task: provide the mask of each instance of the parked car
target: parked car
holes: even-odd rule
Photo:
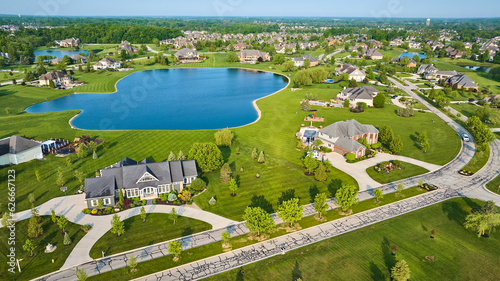
[[[469,142],[470,140],[468,134],[463,134],[462,137],[465,142]]]
[[[398,97],[398,95],[394,95],[390,98],[394,99]]]

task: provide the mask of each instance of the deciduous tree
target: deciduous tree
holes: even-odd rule
[[[328,207],[328,206],[326,203],[327,197],[325,193],[319,193],[315,196],[314,203],[314,208],[317,213],[318,211],[319,217],[321,220],[325,214]]]
[[[30,252],[30,257],[34,256],[33,255],[33,251],[36,247],[33,241],[34,240],[28,239],[26,239],[26,240],[23,246],[22,246],[24,251]]]
[[[248,229],[252,232],[257,232],[257,236],[261,236],[261,232],[271,230],[275,225],[274,221],[270,215],[260,207],[247,207],[243,216],[243,218]]]
[[[117,235],[117,236],[121,236],[125,231],[124,222],[120,220],[120,216],[119,216],[116,214],[114,214],[111,221],[111,228],[110,232]]]
[[[342,211],[345,212],[349,210],[354,204],[358,203],[359,199],[357,197],[358,193],[358,189],[355,186],[351,185],[343,185],[343,186],[339,188],[336,192],[335,196],[337,200],[337,202],[340,206]]]
[[[169,243],[169,247],[168,252],[174,256],[174,261],[178,260],[180,255],[182,251],[182,246],[181,241],[170,241]]]
[[[233,197],[234,196],[236,191],[237,191],[238,187],[238,185],[235,178],[231,178],[229,185],[229,189],[232,193]]]
[[[299,205],[299,199],[297,198],[293,198],[289,200],[282,202],[282,203],[278,208],[278,215],[283,221],[289,223],[291,227],[296,222],[300,221],[302,219],[304,207],[301,205]]]
[[[224,163],[220,171],[220,179],[222,183],[227,183],[229,182],[231,178],[231,174],[232,172],[230,167],[228,163]]]
[[[231,146],[234,135],[230,130],[226,128],[227,129],[218,130],[214,135],[216,144],[219,146]]]
[[[196,160],[197,165],[200,167],[203,172],[207,172],[215,170],[220,168],[223,164],[223,159],[222,154],[216,144],[212,143],[195,143],[191,148],[188,154],[188,160]]]

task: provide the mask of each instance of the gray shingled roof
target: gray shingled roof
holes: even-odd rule
[[[367,148],[361,144],[357,141],[351,138],[347,137],[340,137],[335,143],[335,145],[349,151],[357,151],[360,147]]]
[[[54,80],[58,78],[68,77],[69,76],[61,71],[51,71],[45,74],[40,75],[39,80]]]
[[[0,140],[0,155],[3,155],[8,153],[12,154],[16,154],[29,149],[37,146],[41,146],[41,143],[18,136],[14,135],[13,136]]]
[[[338,137],[352,137],[360,135],[367,133],[378,133],[379,131],[372,125],[364,125],[353,119],[349,120],[336,122],[320,130],[321,133],[335,138]]]
[[[85,198],[87,199],[92,198],[96,198],[108,196],[114,196],[114,193],[117,188],[115,177],[111,176],[102,176],[104,177],[90,178],[85,178]]]
[[[186,161],[171,161],[152,163],[135,164],[105,169],[101,171],[103,177],[112,177],[116,179],[116,183],[119,188],[129,189],[130,188],[141,188],[149,186],[156,186],[164,184],[170,184],[174,182],[178,182],[183,181],[184,177],[197,176],[196,164],[194,160],[188,160]],[[153,181],[143,182],[137,182],[146,172],[158,179]]]
[[[348,95],[348,98],[353,100],[356,99],[373,99],[375,96],[379,91],[373,87],[371,86],[362,86],[358,87],[352,88],[347,88],[341,91],[341,93]]]
[[[198,53],[191,49],[187,48],[182,48],[184,49],[181,49],[175,53],[175,56],[184,57],[197,57],[199,56]]]
[[[473,80],[466,75],[465,74],[461,74],[459,75],[455,75],[446,79],[445,82],[454,85],[458,85],[462,87],[477,87],[477,86]]]
[[[113,167],[121,167],[131,165],[136,165],[137,163],[138,162],[127,157],[126,157],[119,162],[113,165]]]
[[[306,61],[304,60],[309,59],[311,63],[312,62],[318,62],[318,59],[308,54],[305,54],[305,55],[301,57],[297,57],[292,59],[294,61]]]

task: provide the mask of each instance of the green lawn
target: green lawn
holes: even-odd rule
[[[415,176],[423,174],[430,171],[422,167],[405,162],[401,162],[402,170],[394,170],[389,173],[384,172],[386,171],[378,172],[374,169],[375,165],[366,169],[366,171],[371,178],[379,183],[384,184]]]
[[[463,66],[477,66],[494,67],[498,67],[498,65],[491,63],[481,63],[468,59],[457,59],[443,58],[439,58],[437,62],[434,62],[434,64],[438,69],[443,70],[456,70],[457,72],[461,72],[465,74],[475,81],[481,89],[488,87],[495,95],[500,89],[500,81],[494,80],[492,74],[484,72],[476,71],[468,69]]]
[[[487,145],[487,149],[485,151],[481,151],[477,150],[472,159],[463,169],[463,170],[468,171],[475,173],[481,169],[488,161],[490,154],[490,149],[489,145]]]
[[[144,224],[140,216],[135,216],[124,220],[125,226],[125,233],[119,237],[109,231],[105,234],[95,243],[90,252],[91,258],[100,258],[104,250],[107,256],[134,249],[162,242],[211,229],[211,225],[205,222],[187,217],[179,216],[175,226],[168,218],[168,214],[151,213],[147,215],[147,220]]]
[[[12,277],[11,273],[7,271],[9,269],[7,256],[10,252],[7,250],[11,247],[16,247],[16,259],[23,259],[20,263],[22,272],[19,274],[16,266],[15,280],[29,280],[36,277],[41,276],[60,269],[71,252],[74,247],[85,234],[85,232],[81,231],[79,225],[68,222],[66,229],[73,243],[65,247],[63,243],[63,237],[61,229],[57,225],[52,223],[50,216],[42,216],[43,221],[42,225],[44,232],[42,236],[33,240],[36,246],[33,257],[29,257],[29,253],[24,251],[22,247],[28,238],[27,233],[29,220],[24,220],[16,223],[15,239],[16,245],[8,245],[9,232],[5,227],[0,229],[0,275],[2,280],[8,280],[7,276]],[[44,253],[45,248],[49,242],[57,247],[53,253]]]
[[[412,276],[410,280],[429,280],[429,276],[433,276],[433,280],[474,280],[479,275],[484,280],[495,280],[500,272],[496,262],[500,257],[500,242],[498,238],[498,232],[492,233],[488,239],[480,238],[472,231],[464,229],[463,224],[464,218],[471,209],[480,206],[483,202],[466,198],[452,199],[367,227],[302,248],[252,264],[244,266],[245,272],[245,280],[290,280],[292,270],[297,259],[305,280],[325,280],[325,272],[336,280],[389,280],[389,269],[396,263],[390,252],[389,246],[397,245],[398,249],[397,258],[406,260],[409,264]],[[91,280],[116,280],[125,278],[142,276],[222,253],[220,241],[183,252],[178,262],[173,262],[170,256],[159,258],[139,264],[137,274],[132,277],[126,268],[119,269],[88,278]],[[236,277],[238,269],[211,277],[205,280],[243,280],[242,277]],[[231,242],[233,250],[251,244],[243,237],[237,237]],[[428,262],[424,256],[435,256],[435,262]],[[436,230],[435,239],[429,238],[431,229]],[[304,220],[299,224],[304,227]],[[270,236],[276,236],[277,231]]]
[[[136,277],[145,275],[194,261],[204,258],[223,253],[220,241],[209,244],[182,252],[180,261],[176,262],[172,262],[171,256],[163,257],[141,263],[138,264],[139,271],[136,275],[131,276],[127,268],[118,269],[91,277],[90,280],[116,280],[123,279],[124,276]],[[411,187],[402,191],[401,196],[397,197],[395,193],[386,194],[382,200],[378,203],[373,200],[366,200],[354,205],[352,208],[353,214],[368,210],[427,192],[423,189],[418,187]],[[232,249],[236,249],[256,243],[257,241],[248,239],[249,235],[243,235],[232,239],[231,243]],[[304,229],[321,223],[311,215],[300,220],[299,224]],[[337,209],[327,211],[325,217],[326,221],[330,221],[342,218]],[[284,229],[269,232],[269,238],[272,238],[287,234]]]
[[[14,72],[11,73],[13,74],[11,77],[10,72],[6,71],[1,71],[0,74],[0,83],[12,81],[14,79],[18,80],[24,78],[24,73]]]
[[[488,239],[478,238],[474,232],[465,229],[462,225],[465,217],[472,207],[478,207],[482,202],[465,198],[450,200],[349,233],[255,263],[243,266],[245,280],[290,280],[294,275],[306,280],[390,280],[390,268],[398,261],[403,259],[408,263],[412,280],[477,280],[478,276],[483,280],[496,280],[500,273],[497,262],[500,258],[500,242],[498,233],[493,233]],[[235,269],[203,280],[209,281],[216,280],[244,280],[239,269]],[[396,245],[399,249],[395,257],[391,255],[391,245]],[[433,228],[436,232],[435,239],[430,239],[430,232]],[[425,256],[433,256],[435,261],[428,261]]]
[[[500,175],[485,185],[491,191],[500,195]]]
[[[497,137],[496,138],[500,140],[500,132],[496,132],[493,134]]]
[[[455,104],[457,103],[453,103],[449,105],[463,115],[467,117],[469,117],[473,116],[479,107],[475,105],[467,103]]]
[[[295,135],[307,113],[299,110],[299,103],[305,95],[311,93],[323,100],[333,99],[343,86],[339,83],[334,85],[320,84],[306,87],[296,92],[288,89],[256,102],[263,114],[258,123],[234,129],[236,136],[235,142],[231,148],[222,148],[224,158],[239,177],[241,183],[236,197],[231,197],[227,185],[220,183],[218,172],[205,173],[203,177],[208,183],[208,190],[195,198],[195,202],[203,209],[238,221],[247,205],[262,206],[269,211],[276,211],[278,199],[293,192],[304,204],[310,201],[310,188],[332,195],[331,190],[344,183],[357,184],[353,178],[342,172],[335,170],[329,173],[327,182],[317,182],[311,177],[305,176],[300,160],[304,152],[295,150],[296,139]],[[16,134],[43,140],[50,138],[62,138],[71,140],[84,134],[111,142],[109,150],[98,149],[98,159],[94,160],[89,157],[82,160],[74,157],[72,167],[66,167],[64,159],[49,156],[45,162],[35,161],[16,165],[17,174],[23,174],[18,180],[18,210],[29,209],[29,203],[26,199],[29,193],[34,192],[38,202],[42,203],[63,193],[56,190],[55,180],[58,168],[62,166],[69,195],[73,193],[82,185],[75,178],[75,170],[80,170],[90,177],[98,170],[117,162],[127,156],[138,161],[150,156],[156,161],[165,161],[171,151],[187,153],[194,142],[212,142],[215,130],[181,131],[90,131],[71,129],[67,121],[78,111],[32,114],[24,113],[24,108],[30,105],[59,97],[74,92],[114,92],[116,81],[132,72],[94,73],[80,73],[76,70],[75,79],[86,81],[87,85],[66,91],[32,87],[8,86],[0,88],[0,138]],[[314,107],[319,115],[324,116],[326,122],[314,124],[325,126],[334,122],[354,118],[362,123],[378,126],[388,124],[403,141],[402,155],[437,164],[444,164],[453,159],[460,149],[460,140],[454,131],[432,113],[418,113],[412,118],[397,117],[395,106],[388,105],[382,109],[369,109],[363,113],[352,113],[347,109]],[[255,65],[225,62],[226,54],[207,54],[211,58],[202,63],[182,64],[176,67],[243,67],[280,72],[280,67],[268,62]],[[417,133],[426,130],[432,150],[425,154],[417,148],[415,140]],[[253,147],[266,154],[266,164],[259,164],[250,157]],[[136,70],[164,68],[157,65],[148,66],[135,64]],[[7,105],[14,109],[17,115],[7,117],[4,109]],[[219,202],[212,206],[207,203],[213,195]],[[35,179],[35,170],[39,170],[41,177],[40,182]],[[230,152],[240,147],[240,156]],[[255,176],[257,172],[262,176],[258,180]],[[0,198],[0,203],[5,203],[5,198]],[[285,73],[293,78],[294,73]],[[381,91],[386,88],[377,86]],[[245,172],[239,172],[242,166]]]

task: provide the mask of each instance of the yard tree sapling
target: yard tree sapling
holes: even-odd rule
[[[80,268],[76,270],[77,281],[86,281],[88,278],[88,276],[85,269],[84,268]]]
[[[320,221],[324,216],[328,207],[328,206],[326,203],[327,197],[325,193],[319,193],[315,196],[314,203],[314,208],[316,212],[318,212],[319,217]]]
[[[177,160],[182,160],[180,161],[185,160],[185,157],[182,151],[183,150],[180,150],[177,157]]]
[[[303,159],[303,163],[306,168],[307,169],[309,174],[313,174],[312,173],[318,166],[319,165],[318,160],[317,160],[311,156],[308,156]]]
[[[263,151],[260,151],[260,153],[258,159],[258,163],[264,163],[265,161],[265,156]]]
[[[377,203],[380,202],[383,197],[383,195],[382,191],[378,188],[376,189],[375,189],[373,193]]]
[[[223,246],[227,247],[231,244],[229,244],[231,237],[231,233],[230,235],[229,231],[224,231],[226,232],[221,233],[221,238],[223,242]]]
[[[182,249],[181,245],[182,247],[181,241],[170,241],[169,243],[169,247],[168,252],[174,256],[173,260],[176,261],[179,259],[179,255],[181,254]]]
[[[143,223],[146,222],[147,214],[146,210],[145,210],[144,206],[142,206],[140,211],[140,215],[143,222]]]
[[[243,220],[245,220],[245,224],[251,232],[257,232],[257,236],[260,236],[262,232],[271,230],[275,227],[275,223],[270,214],[269,214],[260,207],[247,207],[243,216]]]
[[[335,196],[337,200],[337,202],[340,206],[342,211],[346,212],[355,204],[359,202],[359,199],[357,198],[358,192],[358,188],[353,185],[347,185],[349,184],[345,185],[342,185],[336,192]]]
[[[324,162],[319,162],[318,168],[315,171],[315,176],[314,174],[315,180],[320,181],[325,181],[327,180],[326,169],[324,164],[322,163]]]
[[[179,216],[175,209],[176,208],[172,208],[170,213],[168,214],[169,218],[173,223],[173,225],[176,225],[176,221],[177,221]]]
[[[405,281],[409,279],[410,277],[410,272],[409,267],[405,261],[406,260],[402,260],[398,262],[391,269],[391,278],[395,281]]]
[[[27,239],[26,240],[23,246],[22,245],[24,251],[30,252],[29,258],[33,256],[33,251],[36,247],[32,239]]]
[[[397,136],[392,139],[390,144],[390,148],[393,153],[397,154],[402,150],[403,146],[403,144],[401,138],[398,136]]]
[[[137,257],[133,255],[129,257],[128,263],[127,263],[130,269],[131,274],[132,273],[134,273],[138,270],[136,268],[137,266]]]
[[[237,195],[234,193],[237,191],[238,187],[238,185],[235,178],[231,178],[229,185],[229,189],[232,193],[232,197],[233,196]]]
[[[167,161],[175,161],[176,159],[176,158],[175,154],[171,151],[168,157]]]
[[[54,224],[56,224],[58,221],[57,217],[54,210],[52,208],[51,210],[51,219]]]
[[[278,208],[278,216],[285,222],[289,223],[289,224],[291,228],[294,224],[294,223],[299,221],[302,219],[303,215],[304,206],[300,205],[299,203],[299,199],[297,198],[293,198],[289,200],[282,202],[282,203]]]
[[[227,183],[229,182],[231,178],[231,174],[232,172],[230,167],[228,163],[224,163],[220,171],[220,179],[222,183]]]
[[[62,216],[61,216],[57,219],[57,223],[60,229],[64,232],[65,232],[65,228],[68,224],[68,220],[66,219],[64,215]]]
[[[255,148],[252,150],[252,154],[251,155],[253,159],[257,159],[258,155],[257,150],[257,148]]]
[[[118,236],[120,236],[125,233],[125,231],[124,222],[120,220],[120,216],[119,216],[116,214],[114,214],[111,221],[111,228],[110,232],[117,235]]]
[[[66,245],[66,246],[71,244],[72,242],[72,240],[71,240],[69,235],[68,232],[65,232],[63,240],[63,244]]]

